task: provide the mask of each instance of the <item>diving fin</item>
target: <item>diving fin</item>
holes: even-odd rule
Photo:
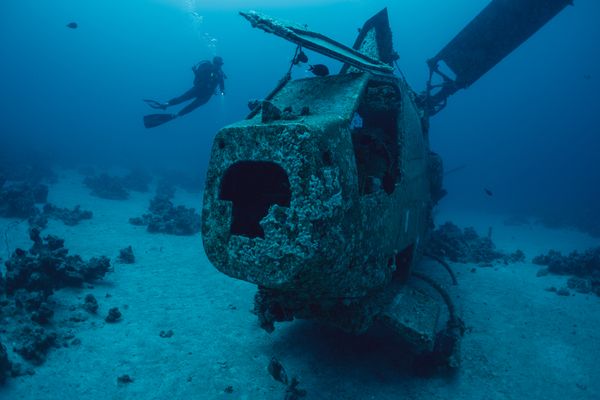
[[[147,128],[152,128],[161,125],[174,119],[177,117],[177,114],[152,114],[148,115],[145,115],[143,119],[144,125]]]
[[[167,106],[168,108],[168,103],[162,103],[154,100],[148,99],[143,99],[143,101],[153,108],[156,109],[166,110]]]

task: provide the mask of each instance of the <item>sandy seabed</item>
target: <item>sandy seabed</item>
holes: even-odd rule
[[[538,225],[504,226],[504,217],[440,210],[436,222],[452,221],[461,227],[473,226],[482,234],[492,225],[495,244],[504,251],[523,250],[529,262],[485,268],[467,264],[453,264],[460,285],[449,288],[469,329],[462,343],[462,367],[453,377],[415,378],[403,364],[403,350],[387,336],[376,334],[353,336],[306,320],[279,324],[271,335],[262,330],[251,312],[255,286],[225,276],[212,267],[205,256],[200,235],[186,237],[147,233],[144,227],[130,225],[127,219],[143,214],[153,193],[133,193],[128,201],[103,200],[90,196],[79,174],[64,171],[58,183],[51,186],[48,201],[64,208],[78,205],[93,212],[95,217],[72,228],[52,219],[44,233],[62,237],[71,254],[80,254],[84,259],[105,254],[111,258],[115,270],[90,288],[61,290],[54,295],[57,306],[54,322],[69,320],[69,306],[81,304],[86,294],[94,294],[100,305],[99,314],[72,326],[80,345],[51,350],[44,364],[35,368],[36,374],[10,379],[0,390],[0,399],[49,400],[96,399],[283,399],[285,387],[270,376],[266,368],[272,356],[278,357],[290,376],[297,376],[310,399],[600,399],[600,297],[578,293],[567,297],[543,290],[551,286],[564,287],[568,277],[554,276],[535,277],[539,267],[530,263],[531,258],[550,249],[569,251],[599,245],[598,240],[575,231],[546,229]],[[8,229],[8,247],[30,248],[25,222]],[[202,196],[178,190],[174,202],[201,209]],[[130,265],[117,263],[118,250],[129,245],[134,249],[137,263]],[[122,322],[108,325],[103,318],[110,307],[119,307],[123,314]],[[440,282],[450,282],[437,266],[425,262],[419,267],[433,273]],[[125,385],[117,383],[117,377],[127,373],[134,381]],[[15,220],[0,219],[1,232]],[[158,333],[171,329],[174,335],[163,339]],[[3,261],[8,257],[6,248],[1,247]],[[10,352],[12,360],[21,361],[18,355]]]

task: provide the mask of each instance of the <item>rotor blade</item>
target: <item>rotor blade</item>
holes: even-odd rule
[[[430,69],[436,70],[438,62],[443,60],[456,76],[455,80],[456,88],[466,88],[475,82],[532,35],[568,5],[572,5],[572,0],[492,0],[490,4],[433,58],[428,61]]]
[[[375,73],[392,74],[394,69],[390,66],[359,51],[344,45],[319,33],[311,31],[302,27],[276,20],[253,11],[248,12],[240,12],[240,14],[250,22],[253,27],[257,27],[269,33],[272,33],[300,46],[314,51],[337,60],[351,65],[361,70],[365,70]]]

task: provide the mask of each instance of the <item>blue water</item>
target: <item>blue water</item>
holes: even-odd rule
[[[206,170],[212,137],[220,127],[244,117],[249,99],[264,97],[286,70],[295,46],[251,27],[236,11],[254,9],[282,18],[300,22],[350,45],[364,19],[388,5],[396,49],[401,57],[399,63],[408,80],[418,92],[423,89],[427,76],[426,59],[432,56],[487,4],[487,0],[347,1],[275,2],[156,0],[49,1],[7,0],[2,3],[0,21],[0,110],[2,158],[17,154],[62,160],[137,163],[142,166],[177,163],[199,172]],[[446,169],[466,165],[463,169],[446,177],[446,205],[502,212],[541,210],[552,212],[595,207],[599,195],[600,169],[595,165],[600,145],[597,117],[600,112],[600,56],[598,50],[600,4],[592,0],[581,0],[565,10],[473,86],[452,97],[447,108],[431,120],[431,146],[444,157]],[[214,99],[193,114],[152,131],[145,130],[140,120],[149,110],[141,98],[167,99],[185,92],[192,83],[191,65],[218,54],[225,58],[227,96]],[[336,63],[310,53],[311,62],[323,61],[337,69]],[[294,77],[309,76],[305,69],[295,69]],[[75,31],[64,26],[73,20],[80,25]],[[483,186],[493,191],[493,199],[484,195]]]

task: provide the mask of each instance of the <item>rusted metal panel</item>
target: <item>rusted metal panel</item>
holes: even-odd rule
[[[351,65],[361,70],[378,73],[389,74],[393,73],[393,68],[380,60],[369,56],[319,33],[311,31],[304,27],[284,22],[253,11],[249,12],[240,12],[240,14],[250,22],[253,26],[261,29],[268,33],[272,33],[298,45]]]

